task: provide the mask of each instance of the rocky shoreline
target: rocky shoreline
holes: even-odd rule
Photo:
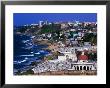
[[[97,75],[97,71],[72,71],[74,70],[70,71],[71,70],[67,71],[56,71],[44,72],[36,74],[34,75]]]
[[[58,76],[63,75],[64,76],[69,75],[67,76],[71,75],[78,76],[76,75],[81,76],[88,75],[89,76],[93,76],[97,75],[97,71],[96,70],[90,71],[76,71],[72,70],[69,70],[65,71],[51,71],[39,73],[31,74],[27,74],[30,75],[35,75],[48,76],[48,75],[53,76]],[[23,75],[24,75],[24,74],[23,73]]]

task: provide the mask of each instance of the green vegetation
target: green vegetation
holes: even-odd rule
[[[56,52],[53,52],[52,55],[46,56],[45,58],[49,60],[52,60],[57,58],[60,54],[57,50]]]
[[[46,55],[46,59],[51,60],[53,60],[53,56],[51,55],[47,56]]]
[[[27,27],[21,26],[19,26],[16,31],[16,32],[25,33],[25,32],[27,29]]]
[[[53,32],[52,31],[52,26],[48,25],[44,25],[41,29],[40,34],[49,33]]]
[[[97,44],[97,35],[95,35],[92,33],[86,33],[84,37],[83,36],[83,41],[86,42],[90,42],[96,44]]]
[[[23,75],[34,74],[34,71],[30,69],[25,72],[21,74]]]
[[[52,25],[44,25],[41,29],[40,34],[47,33],[55,33],[59,30],[57,29],[60,29],[60,25],[50,24]]]
[[[34,74],[34,71],[30,69],[25,72],[22,73],[20,72],[15,73],[18,75],[27,75]]]

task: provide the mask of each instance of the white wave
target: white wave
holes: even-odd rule
[[[27,61],[25,60],[19,62],[22,62],[20,63]]]
[[[25,43],[29,41],[30,40],[24,40],[21,42]]]
[[[32,51],[31,53],[33,53]]]
[[[27,61],[25,60],[21,60],[23,61],[14,61],[15,64],[19,64]]]
[[[40,52],[36,53],[34,54],[40,54]]]
[[[42,50],[40,51],[38,51],[42,53],[46,51]]]
[[[34,46],[29,46],[31,47],[24,48],[26,49],[30,49]]]
[[[29,54],[31,55],[19,55],[22,56],[34,56],[34,54]]]
[[[33,38],[35,38],[35,36],[30,37]]]
[[[26,60],[29,58],[25,57],[25,61]]]

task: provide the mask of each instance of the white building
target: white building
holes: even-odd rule
[[[68,59],[72,59],[72,61],[77,61],[77,57],[74,49],[70,48],[66,49],[64,49],[60,51],[60,50],[58,51],[64,54],[64,56],[58,56],[58,59],[63,61]]]
[[[43,21],[39,21],[39,27],[42,27],[44,23]]]

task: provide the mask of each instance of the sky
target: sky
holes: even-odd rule
[[[38,21],[46,21],[46,20],[50,22],[54,22],[65,21],[73,21],[88,22],[97,22],[97,13],[14,13],[13,16],[13,21],[15,26],[18,26],[28,24],[35,24],[40,22]]]

